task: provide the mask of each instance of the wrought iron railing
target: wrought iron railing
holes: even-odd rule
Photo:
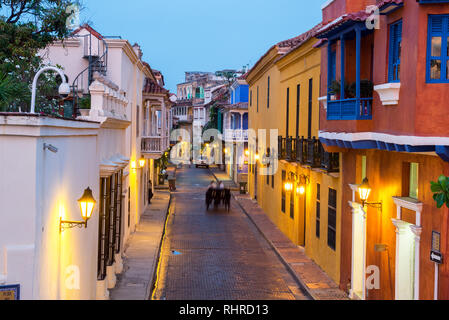
[[[72,85],[73,107],[73,117],[80,115],[79,110],[79,100],[89,93],[89,86],[93,81],[94,73],[97,72],[105,76],[107,72],[108,54],[108,46],[104,38],[93,37],[98,41],[92,40],[92,35],[90,32],[89,34],[75,37],[83,38],[84,52],[83,50],[84,58],[88,60],[88,67],[81,71],[74,80]]]
[[[308,139],[301,137],[293,138],[291,137],[285,138],[279,135],[278,140],[278,156],[279,160],[284,160],[292,162],[296,162],[309,167],[322,169],[328,172],[339,172],[339,153],[329,153],[325,151],[320,141],[315,137]]]

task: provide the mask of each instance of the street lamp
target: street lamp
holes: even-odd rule
[[[77,227],[82,228],[83,226],[87,229],[87,221],[91,218],[96,202],[92,194],[92,190],[88,187],[84,192],[82,196],[78,201],[80,207],[81,215],[83,221],[68,221],[62,220],[62,217],[60,217],[60,232],[66,229]]]
[[[58,68],[52,66],[48,66],[39,70],[36,74],[33,81],[32,89],[32,93],[31,106],[30,113],[35,113],[35,105],[36,99],[37,83],[38,79],[41,74],[46,71],[53,71],[57,72],[61,76],[62,82],[58,90],[59,94],[63,97],[67,97],[70,93],[71,89],[70,90],[70,85],[67,83],[66,78],[62,70]]]
[[[140,168],[143,168],[145,166],[145,162],[146,162],[144,158],[142,157],[139,161]]]
[[[310,180],[309,176],[303,175],[305,174],[298,175],[295,173],[291,172],[289,177],[287,181],[284,185],[284,191],[289,192],[293,191],[294,185],[295,182],[297,185],[295,190],[297,194],[301,195],[305,194],[306,190],[306,186],[309,184]]]
[[[368,206],[374,207],[380,209],[381,211],[382,207],[382,202],[369,202],[367,201],[371,192],[371,188],[370,186],[367,178],[364,178],[361,185],[359,185],[358,190],[360,199],[361,199],[363,207]]]

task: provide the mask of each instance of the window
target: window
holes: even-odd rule
[[[267,84],[267,109],[269,109],[270,105],[270,77],[268,77]]]
[[[299,129],[300,111],[300,87],[301,87],[298,83],[297,88],[296,106],[296,136],[294,137],[299,137]]]
[[[336,57],[337,57],[336,53],[336,49],[332,49],[331,51],[330,60],[330,70],[329,77],[331,81],[335,80],[336,78]]]
[[[449,48],[448,44],[449,38],[449,15],[429,15],[428,32],[427,64],[426,81],[432,83],[449,83]]]
[[[252,89],[250,92],[250,108],[252,105]]]
[[[272,189],[274,189],[274,180],[275,178],[274,165],[272,165],[272,169],[271,182]]]
[[[419,164],[415,163],[403,162],[403,177],[402,181],[403,185],[403,189],[402,196],[405,197],[409,197],[414,199],[418,199],[418,194]]]
[[[257,106],[257,112],[259,112],[259,87],[257,87],[257,102],[256,100]]]
[[[294,219],[294,211],[295,199],[294,194],[295,196],[295,192],[291,192],[290,195],[290,218],[293,219]]]
[[[309,79],[309,91],[308,114],[308,138],[311,139],[312,135],[312,119],[313,95],[313,78],[311,79]]]
[[[367,158],[366,156],[362,156],[361,162],[362,164],[362,178],[361,180],[365,179],[367,177],[366,172]]]
[[[389,67],[388,78],[389,82],[400,82],[400,65],[401,55],[402,33],[402,20],[397,22],[390,25],[389,48]]]
[[[410,184],[409,191],[409,195],[411,198],[418,199],[418,178],[419,164],[417,163],[411,163],[410,166],[410,180],[409,178]]]
[[[320,194],[320,184],[317,184],[316,204],[316,237],[319,238],[320,238],[320,215],[321,211]]]
[[[282,212],[285,213],[286,211],[286,191],[284,190],[284,186],[286,178],[286,171],[282,171],[282,191],[281,208]]]
[[[329,188],[328,210],[328,245],[331,249],[336,250],[336,216],[337,198],[337,194],[336,190]]]

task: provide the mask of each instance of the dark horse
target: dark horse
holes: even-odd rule
[[[225,207],[225,208],[228,212],[230,211],[231,197],[231,193],[230,189],[225,189],[223,199]]]
[[[214,198],[214,193],[215,193],[214,189],[210,188],[209,188],[206,193],[206,206],[208,211],[209,209],[209,208]]]

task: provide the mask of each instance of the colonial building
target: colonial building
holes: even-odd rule
[[[227,174],[237,183],[248,181],[248,158],[249,154],[248,145],[248,130],[249,126],[248,105],[249,87],[245,80],[244,75],[235,80],[229,89],[229,96],[230,104],[220,108],[220,116],[223,120],[222,130],[225,147],[225,166]]]
[[[19,284],[22,299],[109,299],[108,289],[115,287],[117,274],[123,271],[122,260],[126,241],[135,228],[147,205],[147,181],[154,176],[152,163],[144,160],[147,134],[153,130],[158,141],[158,156],[168,147],[169,113],[170,104],[164,100],[167,94],[164,89],[152,90],[150,83],[160,86],[149,65],[143,62],[140,48],[118,37],[111,38],[103,36],[88,25],[84,25],[73,33],[72,37],[63,42],[56,42],[41,52],[45,64],[61,66],[72,89],[60,113],[64,118],[33,114],[2,114],[0,122],[1,129],[1,180],[0,213],[3,223],[0,227],[0,284]],[[84,208],[94,205],[91,217],[84,217],[79,202],[85,199],[91,199]],[[151,114],[157,120],[147,123]]]
[[[322,76],[321,87],[320,130],[319,137],[328,152],[341,152],[342,179],[341,252],[340,287],[348,290],[353,299],[449,299],[449,264],[446,259],[439,261],[438,257],[447,255],[448,241],[448,211],[446,207],[438,209],[431,190],[431,181],[437,181],[440,175],[448,175],[449,134],[445,120],[448,113],[445,102],[448,95],[447,51],[449,18],[449,5],[447,1],[401,0],[368,1],[334,0],[323,5],[323,26],[317,35],[322,41]],[[378,6],[367,9],[366,5]]]
[[[249,185],[250,195],[257,200],[269,217],[292,242],[305,248],[306,253],[330,275],[335,281],[339,282],[340,270],[340,237],[341,233],[340,216],[340,204],[337,200],[340,195],[340,182],[339,155],[325,153],[318,139],[319,117],[319,90],[321,63],[321,54],[317,46],[320,42],[314,37],[322,25],[318,25],[302,35],[276,44],[264,55],[248,73],[247,80],[249,86],[249,113],[250,127],[253,131],[250,138],[251,163],[249,173]]]

